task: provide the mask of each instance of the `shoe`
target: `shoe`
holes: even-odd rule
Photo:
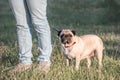
[[[13,72],[20,72],[25,71],[31,68],[31,64],[26,64],[20,63],[16,65],[12,71]]]
[[[46,61],[41,61],[40,62],[39,61],[37,65],[37,69],[39,69],[39,70],[44,72],[47,73],[49,72],[50,68],[50,63],[49,63]]]

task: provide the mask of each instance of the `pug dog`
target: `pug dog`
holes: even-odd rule
[[[96,35],[88,34],[89,35],[77,36],[75,33],[75,31],[68,29],[64,29],[59,31],[58,32],[59,39],[61,43],[62,50],[66,58],[66,63],[68,67],[69,65],[69,63],[71,59],[75,58],[76,62],[75,66],[75,70],[79,70],[79,65],[81,60],[86,58],[87,60],[87,66],[90,70],[91,62],[91,57],[95,55],[96,54],[98,59],[99,69],[102,67],[102,63],[103,51],[104,48],[102,39],[100,38]]]

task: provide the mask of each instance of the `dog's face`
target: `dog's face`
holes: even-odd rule
[[[74,40],[73,39],[75,35],[75,31],[67,29],[63,29],[65,30],[58,31],[58,35],[62,44],[65,46],[68,46],[72,44]]]

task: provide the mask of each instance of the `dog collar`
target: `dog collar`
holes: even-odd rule
[[[65,46],[65,48],[68,48],[74,45],[75,44],[77,43],[75,42],[73,42],[73,44],[69,46]]]

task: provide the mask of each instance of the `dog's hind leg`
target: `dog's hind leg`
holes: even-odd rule
[[[103,50],[101,49],[97,49],[96,52],[98,60],[99,68],[100,70],[102,67],[102,62]]]
[[[90,57],[87,57],[87,66],[89,70],[91,65],[91,61]]]

